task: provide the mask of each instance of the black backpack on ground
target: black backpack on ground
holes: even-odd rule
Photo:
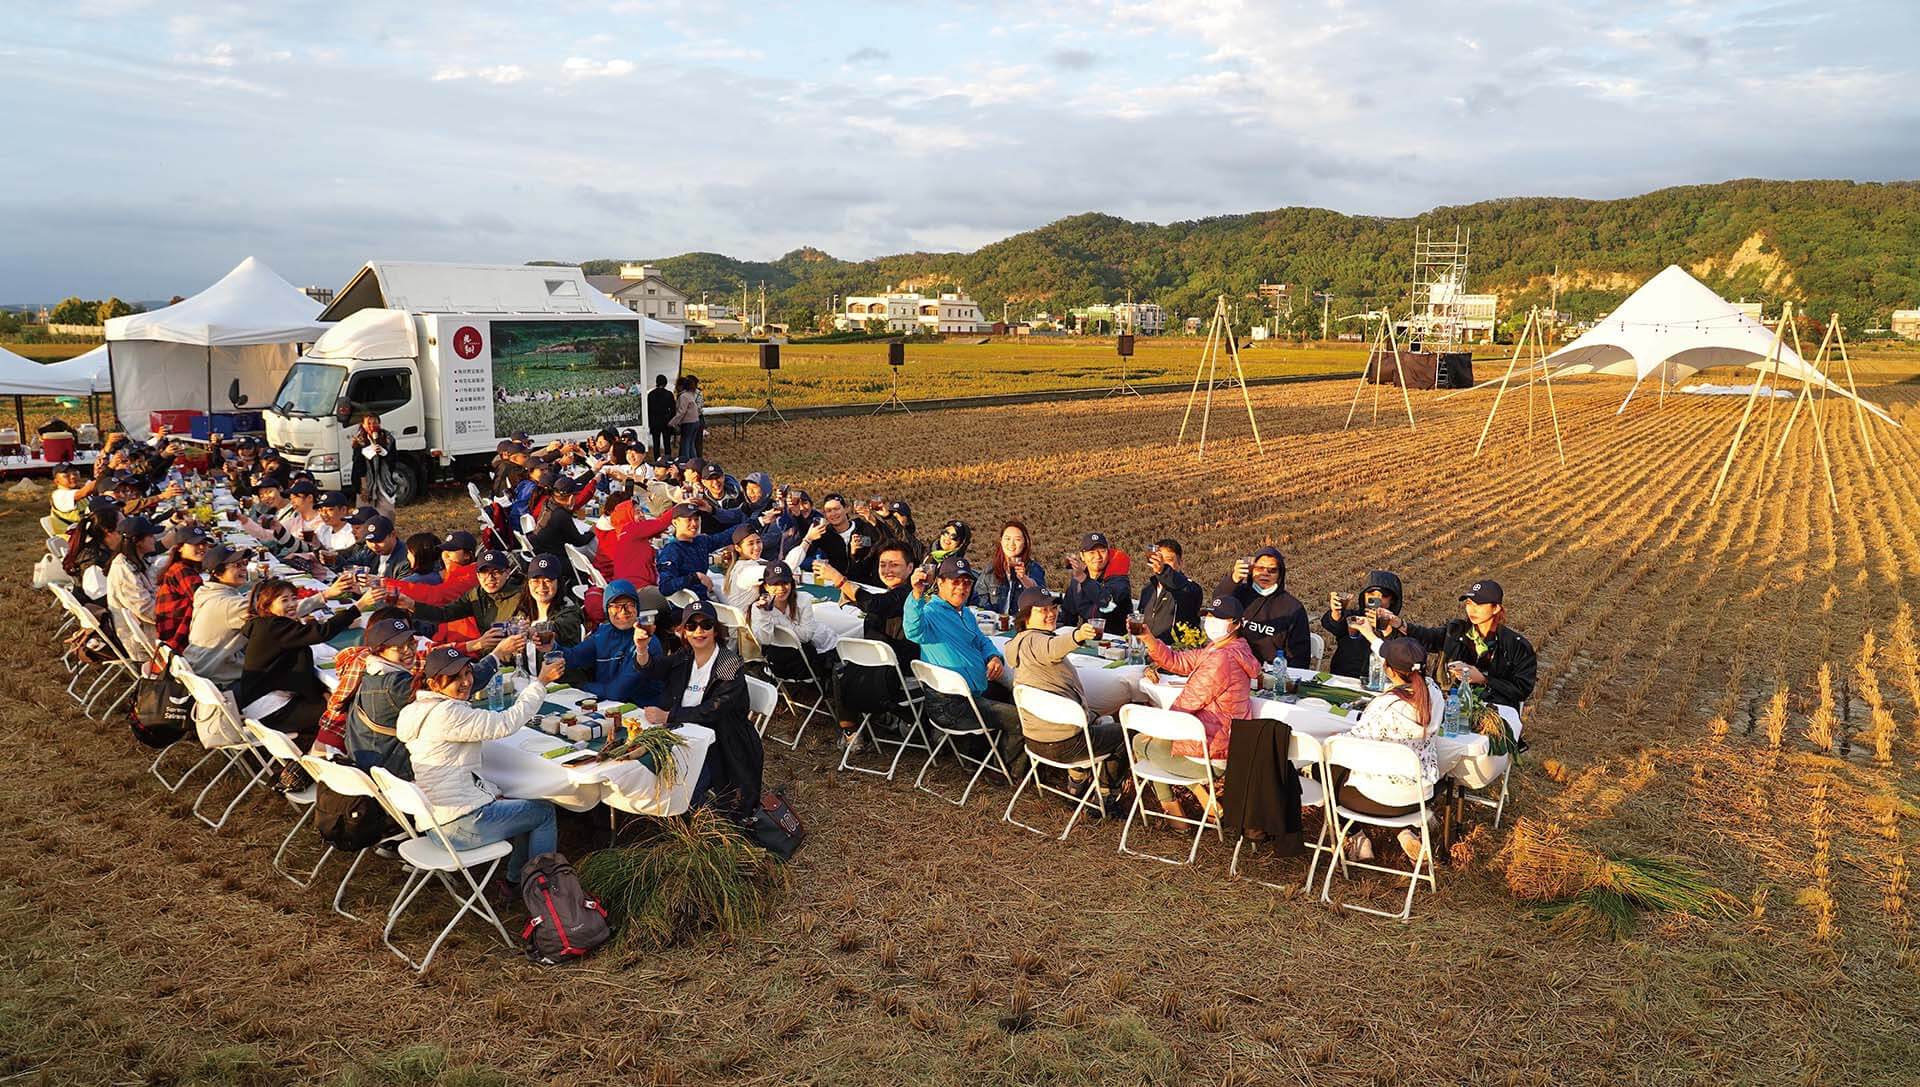
[[[356,853],[378,844],[401,830],[375,797],[367,796],[349,796],[333,791],[322,783],[316,785],[313,824],[318,837],[326,844],[343,852]],[[356,765],[346,757],[335,755],[331,761],[350,766]]]
[[[804,844],[807,838],[807,833],[798,817],[781,793],[769,790],[764,792],[743,829],[750,841],[771,853],[782,861],[790,860]]]
[[[531,917],[522,933],[530,959],[548,965],[580,960],[607,942],[611,935],[604,906],[586,894],[566,856],[558,853],[545,853],[530,859],[523,871],[520,889],[523,902]]]

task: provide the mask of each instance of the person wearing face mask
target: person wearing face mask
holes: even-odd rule
[[[1245,615],[1240,630],[1261,663],[1283,659],[1290,667],[1307,668],[1312,662],[1310,631],[1306,612],[1298,600],[1285,590],[1285,559],[1277,549],[1269,546],[1256,551],[1251,560],[1237,560],[1229,578],[1216,587],[1214,597],[1233,596],[1240,604]]]
[[[1364,679],[1368,676],[1373,647],[1363,628],[1371,625],[1376,609],[1382,608],[1396,614],[1402,611],[1402,583],[1397,575],[1389,571],[1372,571],[1368,575],[1361,591],[1352,599],[1357,606],[1350,608],[1339,592],[1330,593],[1328,610],[1321,620],[1322,627],[1333,639],[1334,648],[1328,670],[1335,675]]]
[[[1379,615],[1383,627],[1416,640],[1430,651],[1439,651],[1445,659],[1447,672],[1456,680],[1481,688],[1489,702],[1517,710],[1532,695],[1537,679],[1537,655],[1529,640],[1507,624],[1503,589],[1497,581],[1480,578],[1459,596],[1465,615],[1438,626],[1417,626],[1390,612]]]
[[[1067,556],[1070,573],[1070,580],[1062,600],[1062,619],[1072,626],[1101,620],[1106,634],[1118,634],[1132,610],[1131,586],[1127,575],[1112,570],[1114,553],[1103,533],[1089,531],[1081,539],[1078,553]]]
[[[1145,681],[1156,682],[1161,671],[1189,677],[1170,709],[1192,714],[1202,722],[1208,739],[1204,747],[1188,740],[1175,743],[1135,736],[1135,759],[1153,754],[1186,757],[1198,765],[1210,761],[1216,774],[1225,768],[1232,720],[1249,716],[1252,680],[1261,673],[1261,664],[1242,632],[1244,607],[1236,595],[1218,595],[1202,610],[1201,623],[1208,643],[1198,650],[1174,650],[1147,631],[1134,631],[1142,639],[1152,664]],[[1155,790],[1162,813],[1179,815],[1170,788],[1156,783]],[[1217,809],[1210,790],[1204,787],[1197,790],[1209,811]]]
[[[242,632],[246,640],[243,670],[235,690],[235,701],[243,714],[279,731],[292,734],[303,747],[311,745],[317,736],[319,719],[328,705],[329,693],[315,671],[311,646],[328,641],[350,627],[359,616],[354,607],[345,608],[318,622],[307,622],[300,618],[298,594],[290,582],[270,577],[255,586],[249,601],[250,617]],[[357,601],[358,611],[370,611],[385,601],[382,590],[371,589]]]
[[[557,844],[555,809],[549,800],[503,798],[500,788],[483,776],[482,748],[485,741],[513,736],[534,717],[544,699],[547,685],[560,678],[561,664],[545,665],[508,709],[495,712],[473,706],[469,700],[477,684],[474,662],[455,647],[441,646],[430,651],[423,667],[425,689],[398,714],[395,733],[406,747],[416,782],[447,838],[456,849],[473,849],[502,840],[514,843],[504,875],[510,889],[516,887],[529,857],[554,851]]]
[[[137,660],[146,660],[145,650],[157,643],[156,587],[150,564],[152,556],[158,552],[159,526],[143,515],[136,514],[120,519],[119,541],[107,575],[107,600],[122,647]]]
[[[559,650],[569,671],[577,670],[589,673],[580,686],[601,699],[644,705],[657,705],[662,697],[658,680],[647,673],[645,663],[666,651],[656,628],[665,617],[658,606],[642,610],[639,588],[623,580],[608,584],[604,594],[607,619],[579,643]]]

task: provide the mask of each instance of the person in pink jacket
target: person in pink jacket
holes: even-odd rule
[[[1135,759],[1147,758],[1149,751],[1158,756],[1183,756],[1197,763],[1209,760],[1223,768],[1228,750],[1231,721],[1249,716],[1252,681],[1261,673],[1261,665],[1248,643],[1238,636],[1243,612],[1241,601],[1232,595],[1216,596],[1200,613],[1208,644],[1197,650],[1172,649],[1141,628],[1133,632],[1143,640],[1152,664],[1148,681],[1157,680],[1157,670],[1188,676],[1188,682],[1170,708],[1195,715],[1203,724],[1207,738],[1206,748],[1189,741],[1171,743],[1135,736]],[[1177,814],[1170,787],[1156,783],[1155,790],[1163,812]],[[1216,807],[1210,790],[1201,789],[1203,802],[1211,809]]]

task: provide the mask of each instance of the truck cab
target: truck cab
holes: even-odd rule
[[[366,414],[376,414],[397,445],[381,463],[383,486],[399,505],[420,497],[433,474],[435,458],[429,448],[424,393],[411,341],[369,346],[363,339],[329,333],[288,371],[270,405],[263,406],[267,439],[291,464],[309,471],[322,488],[349,488],[354,478],[353,434]]]

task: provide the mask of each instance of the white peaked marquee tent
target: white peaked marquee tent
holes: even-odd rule
[[[88,394],[111,391],[111,377],[107,347],[103,344],[71,359],[42,366],[45,382],[53,394],[83,396]]]
[[[0,348],[0,395],[17,396],[89,396],[94,390],[90,371],[74,366],[78,359],[55,364],[43,364]]]
[[[1776,332],[1746,315],[1678,266],[1669,266],[1644,284],[1594,328],[1547,357],[1541,365],[1559,376],[1588,373],[1629,377],[1635,382],[1620,410],[1624,410],[1642,382],[1652,375],[1664,385],[1674,384],[1703,369],[1722,366],[1744,366],[1796,382],[1804,381],[1857,400],[1850,391],[1834,383],[1784,342],[1770,362]],[[1885,421],[1893,422],[1881,408],[1861,400],[1862,404]]]
[[[116,413],[130,435],[146,438],[150,411],[168,409],[226,410],[228,385],[236,379],[251,404],[267,403],[297,356],[297,344],[314,342],[327,326],[318,320],[321,306],[254,257],[249,257],[216,283],[190,298],[160,310],[111,319],[104,325]]]

